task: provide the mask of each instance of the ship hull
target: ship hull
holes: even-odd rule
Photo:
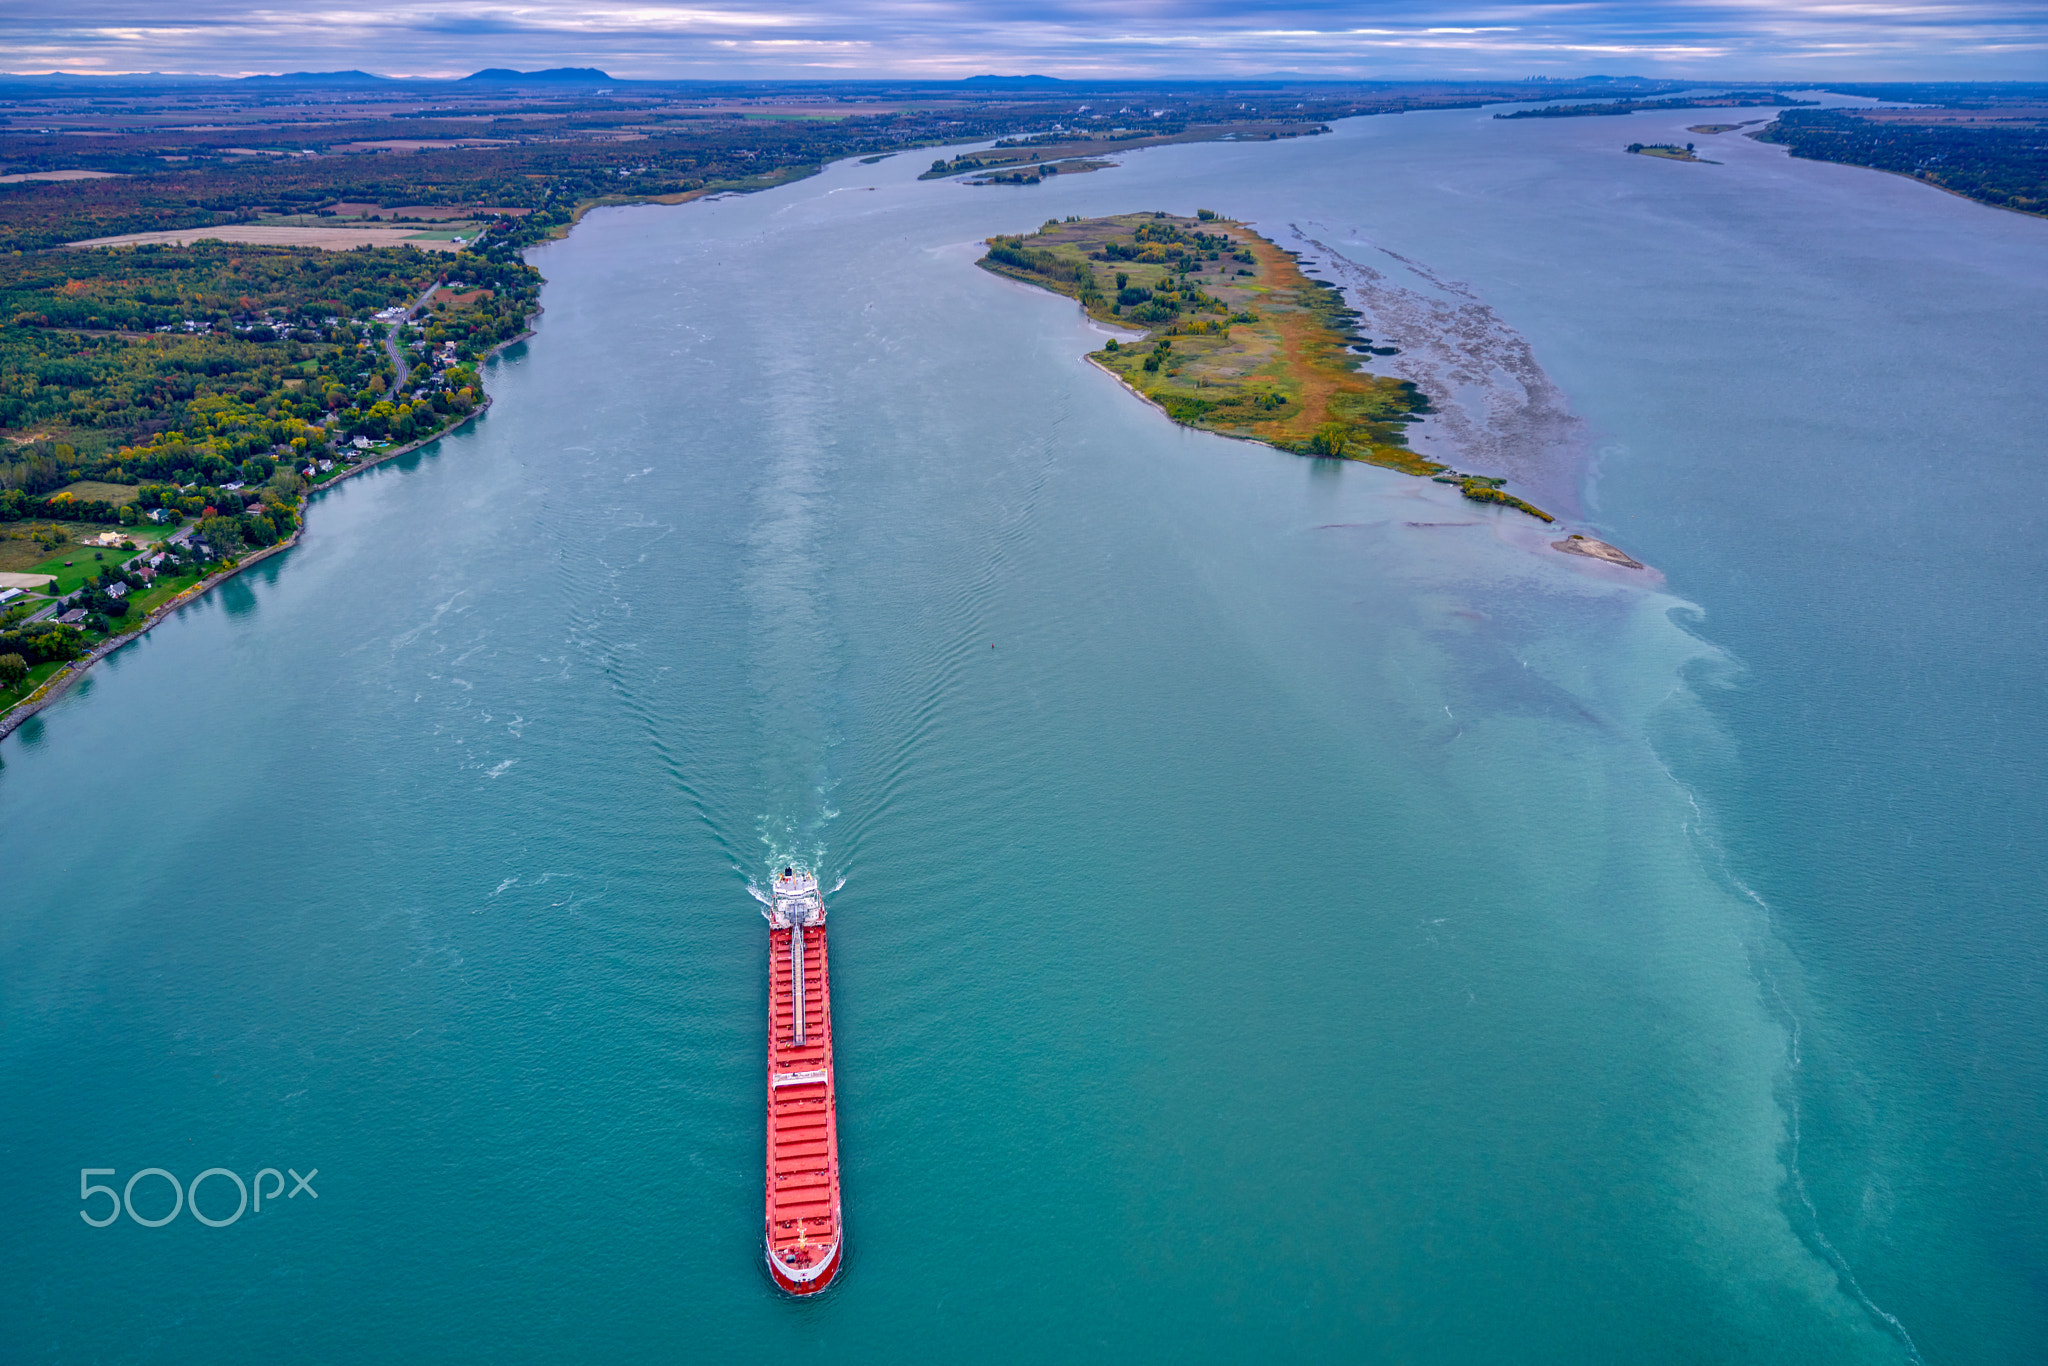
[[[844,1261],[830,1009],[830,974],[821,904],[817,923],[778,927],[771,916],[769,1028],[767,1083],[765,1259],[777,1287],[793,1295],[819,1294],[835,1280]]]
[[[800,1282],[791,1278],[772,1251],[766,1258],[771,1277],[779,1290],[794,1296],[804,1296],[820,1293],[836,1280],[839,1267],[840,1247],[835,1245],[822,1275],[812,1281]]]

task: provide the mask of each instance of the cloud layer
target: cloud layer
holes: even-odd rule
[[[1289,71],[1328,77],[1507,77],[1592,74],[1851,79],[2041,79],[2048,70],[2048,4],[1874,0],[1641,0],[1454,5],[1418,0],[1336,4],[1302,0],[1253,8],[1210,0],[722,0],[422,0],[404,5],[375,0],[305,10],[196,0],[173,7],[133,0],[16,0],[0,13],[0,70],[252,72],[359,68],[389,75],[460,75],[485,66],[600,66],[619,76],[646,78],[958,77],[985,72],[1170,79]]]

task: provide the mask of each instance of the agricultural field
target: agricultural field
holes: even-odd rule
[[[438,228],[420,230],[363,226],[307,226],[252,223],[126,234],[90,239],[71,244],[75,248],[112,247],[146,245],[186,246],[209,240],[238,244],[313,247],[333,251],[344,251],[359,247],[401,247],[410,245],[426,251],[455,252],[464,244],[454,239],[464,235],[457,230]]]

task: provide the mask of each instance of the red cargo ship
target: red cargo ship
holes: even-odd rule
[[[819,1293],[835,1278],[843,1259],[843,1246],[824,907],[814,875],[786,867],[775,883],[767,915],[771,928],[767,1117],[765,1253],[775,1284],[794,1295]]]

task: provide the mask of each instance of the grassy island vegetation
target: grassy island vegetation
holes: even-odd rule
[[[1313,456],[1353,459],[1456,484],[1469,499],[1513,507],[1549,522],[1551,516],[1500,489],[1501,480],[1455,474],[1407,446],[1405,425],[1431,412],[1428,399],[1412,382],[1366,372],[1362,356],[1394,350],[1373,345],[1337,287],[1305,274],[1295,256],[1241,224],[1204,210],[1195,219],[1156,212],[1048,222],[1034,234],[991,238],[981,265],[992,272],[1073,297],[1099,321],[1145,332],[1137,342],[1112,341],[1088,357],[1180,423]]]

